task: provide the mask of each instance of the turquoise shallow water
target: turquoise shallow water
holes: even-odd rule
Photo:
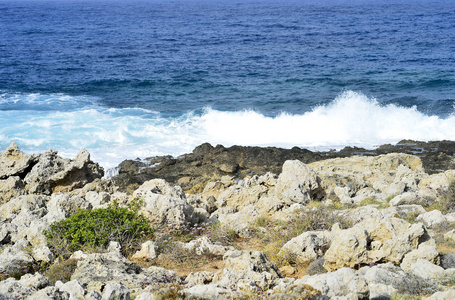
[[[177,155],[189,151],[202,142],[249,145],[319,148],[337,148],[349,145],[372,147],[406,138],[426,140],[455,139],[453,108],[455,97],[455,8],[450,1],[431,2],[411,0],[405,4],[395,4],[391,1],[307,1],[181,0],[123,1],[119,0],[17,1],[0,0],[0,147],[6,147],[13,139],[27,152],[42,151],[51,148],[69,156],[86,147],[95,159],[107,167],[117,165],[122,159],[167,154]]]

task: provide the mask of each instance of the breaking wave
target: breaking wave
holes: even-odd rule
[[[403,107],[395,104],[381,105],[377,101],[357,92],[345,91],[329,104],[318,106],[303,114],[292,114],[284,112],[274,117],[268,117],[254,110],[231,111],[220,111],[209,108],[188,112],[179,116],[165,117],[159,112],[138,108],[107,108],[96,104],[96,99],[84,97],[75,97],[63,95],[42,95],[38,94],[18,95],[0,95],[0,146],[7,147],[12,141],[16,141],[22,150],[28,152],[40,152],[50,149],[58,150],[61,155],[72,158],[82,147],[89,150],[93,159],[106,168],[113,168],[125,159],[141,158],[159,155],[178,155],[191,152],[194,147],[205,142],[227,146],[235,145],[256,146],[276,146],[288,148],[295,146],[317,150],[337,149],[347,146],[357,146],[371,148],[386,143],[395,143],[403,139],[426,140],[455,140],[455,117],[451,115],[445,118],[422,113],[415,107]]]

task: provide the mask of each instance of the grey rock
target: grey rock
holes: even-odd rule
[[[202,272],[191,273],[185,278],[185,282],[186,280],[188,286],[191,286],[207,284],[211,283],[214,277],[214,272],[206,271],[200,271]]]
[[[99,292],[95,291],[92,291],[88,293],[85,297],[86,300],[101,300],[102,298],[101,294]]]
[[[20,281],[13,279],[15,278],[7,278],[6,280],[0,281],[0,294],[5,296],[5,299],[24,299],[32,294],[36,291],[36,289],[32,287],[28,287],[23,285],[18,282]],[[0,297],[2,300],[1,296]]]
[[[17,241],[14,245],[4,248],[0,255],[0,269],[2,269],[8,274],[21,273],[22,266],[27,266],[31,264],[34,260],[27,250],[30,248],[30,245],[26,239],[22,239]]]
[[[12,142],[10,146],[6,148],[5,152],[0,153],[0,179],[4,179],[10,176],[18,175],[22,175],[28,169],[35,159],[34,155],[30,155],[20,151],[16,143],[17,142]]]
[[[443,269],[455,268],[455,254],[451,253],[450,254],[446,254],[441,257],[440,262],[441,267],[445,268]]]
[[[37,193],[49,195],[55,192],[68,192],[74,189],[81,187],[97,178],[101,178],[104,174],[103,170],[98,164],[91,161],[89,153],[85,150],[80,151],[74,160],[64,159],[58,156],[56,151],[49,150],[37,157],[38,161],[27,174],[24,180],[30,193]]]
[[[313,261],[324,254],[324,248],[328,248],[331,241],[332,236],[330,232],[326,231],[308,231],[310,232],[305,232],[289,241],[282,247],[281,251],[291,253],[297,256],[301,260],[305,262]]]
[[[120,283],[110,283],[105,286],[102,296],[102,300],[129,300],[130,298],[130,292],[129,288],[124,285]]]
[[[163,224],[167,222],[169,223],[180,224],[187,222],[191,222],[193,216],[194,208],[187,203],[183,190],[178,186],[173,186],[161,179],[156,179],[145,182],[134,192],[132,198],[138,198],[143,200],[143,205],[138,212],[149,219]]]
[[[70,300],[70,296],[67,292],[61,291],[56,287],[54,286],[49,286],[45,288],[38,291],[27,297],[27,300]]]
[[[26,194],[25,185],[21,178],[18,176],[11,176],[6,179],[1,179],[0,182],[0,204],[8,201],[21,195],[22,195]]]
[[[39,273],[34,273],[36,274],[26,274],[22,276],[18,282],[20,284],[23,286],[32,288],[36,290],[38,290],[44,288],[48,286],[50,282],[48,278],[44,276]]]
[[[411,273],[419,277],[427,279],[434,278],[439,278],[445,275],[445,271],[443,268],[432,263],[427,260],[423,259],[417,259],[417,261],[411,264]]]
[[[79,298],[83,299],[85,293],[85,289],[84,287],[79,281],[75,280],[72,280],[65,283],[63,283],[59,281],[56,282],[55,285],[60,291],[62,291],[66,292],[70,294],[70,297]]]
[[[196,254],[200,255],[204,253],[210,253],[216,255],[224,255],[227,251],[231,250],[235,250],[235,248],[231,246],[224,246],[214,243],[211,242],[208,237],[204,236],[195,240],[193,240],[187,243],[180,243],[181,246],[186,249],[191,250],[195,250]]]
[[[235,299],[239,299],[241,294],[238,292],[230,290],[232,289],[227,289],[219,286],[215,284],[209,284],[205,285],[196,285],[192,287],[183,289],[184,293],[188,294],[196,299],[212,299],[216,300]]]
[[[109,193],[105,192],[98,192],[100,193],[93,191],[88,191],[85,196],[85,198],[91,205],[91,206],[95,208],[99,206],[104,204],[109,203],[110,199],[111,198]]]
[[[229,227],[233,229],[239,236],[248,238],[254,236],[249,225],[255,221],[260,215],[259,211],[258,211],[254,205],[249,205],[244,207],[241,211],[229,214],[222,214],[218,215],[218,220],[221,224]],[[214,213],[216,213],[220,210],[218,210]]]
[[[369,291],[367,282],[363,277],[356,274],[355,271],[349,268],[342,268],[334,272],[311,276],[307,275],[295,281],[294,284],[306,284],[312,286],[312,287],[321,291],[323,295],[326,295],[331,298],[342,297],[347,297],[347,299],[369,299]]]
[[[46,205],[49,200],[49,196],[37,195],[23,195],[19,196],[0,206],[0,216],[6,217],[11,214],[18,214],[22,211],[30,212],[30,213],[38,210],[42,208],[46,208]]]
[[[152,241],[146,241],[141,245],[141,249],[135,253],[132,257],[133,259],[144,260],[146,261],[149,260],[155,259],[157,256],[157,252],[158,248],[156,244]]]
[[[98,253],[86,254],[79,251],[74,253],[72,258],[79,259],[77,266],[70,280],[78,280],[86,289],[90,291],[94,290],[101,293],[104,286],[110,283],[121,283],[126,286],[133,292],[141,289],[144,283],[151,285],[162,283],[181,283],[181,279],[175,272],[153,266],[146,269],[142,269],[136,264],[128,260],[121,255],[119,250],[112,244],[111,251],[107,253]]]
[[[447,222],[447,220],[440,210],[433,210],[432,211],[423,213],[417,217],[417,221],[420,221],[424,223],[427,228],[430,228],[443,223]]]
[[[277,265],[268,258],[267,255],[260,251],[236,250],[225,252],[223,260],[225,264],[225,268],[234,271],[239,271],[268,272],[272,274],[277,277],[281,278],[282,275]]]
[[[146,280],[145,276],[141,274],[142,270],[138,265],[126,259],[114,251],[107,253],[99,254],[95,253],[86,255],[86,258],[78,261],[77,266],[70,280],[77,280],[82,284],[87,286],[87,290],[94,290],[101,292],[103,286],[109,283],[116,283],[120,282],[132,288],[136,288],[140,287],[141,283]]]
[[[298,160],[288,160],[283,165],[282,172],[278,178],[275,189],[277,196],[283,200],[285,204],[289,205],[296,203],[304,204],[315,198],[316,194],[319,190],[319,183],[316,174],[309,166]]]
[[[437,292],[425,299],[430,300],[448,300],[455,299],[455,289],[451,289],[446,291]]]

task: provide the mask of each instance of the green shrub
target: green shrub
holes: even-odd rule
[[[133,250],[135,245],[146,237],[152,234],[152,230],[145,218],[137,214],[135,207],[130,208],[120,207],[115,204],[106,208],[102,208],[91,210],[81,210],[64,220],[51,224],[50,229],[43,232],[47,238],[49,247],[57,254],[66,257],[75,251],[80,250],[93,251],[100,248],[106,248],[110,241],[115,241],[120,243],[124,255],[128,255]]]

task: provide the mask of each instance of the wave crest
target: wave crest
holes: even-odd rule
[[[189,152],[198,145],[205,142],[213,144],[255,146],[276,146],[288,148],[295,146],[323,150],[348,146],[358,146],[368,148],[387,143],[395,143],[403,139],[426,140],[455,140],[455,118],[451,115],[447,118],[425,115],[415,107],[407,108],[392,104],[380,105],[377,101],[357,92],[346,91],[329,104],[317,107],[303,114],[291,114],[284,112],[275,117],[269,117],[257,112],[249,110],[228,112],[206,108],[200,112],[192,111],[178,117],[164,117],[156,112],[137,108],[111,109],[99,107],[81,107],[61,111],[39,110],[0,110],[0,146],[7,147],[14,139],[25,152],[40,152],[51,148],[58,151],[65,156],[74,156],[80,149],[85,148],[91,152],[93,159],[106,167],[114,167],[124,159],[131,159],[159,155],[178,155]],[[77,99],[62,98],[61,102],[75,103]]]

